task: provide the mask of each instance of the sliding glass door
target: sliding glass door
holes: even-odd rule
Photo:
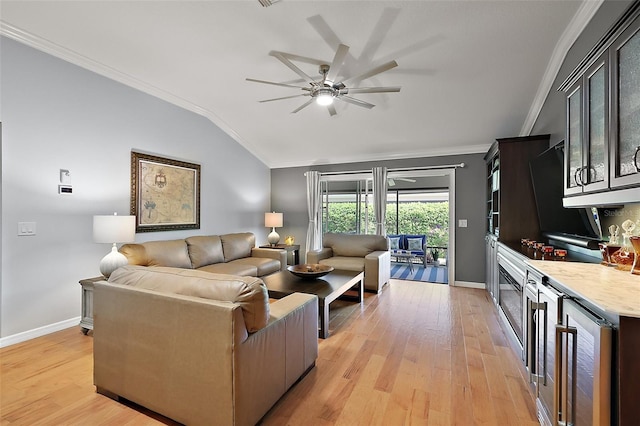
[[[370,180],[358,180],[356,181],[342,181],[338,182],[330,181],[321,182],[322,188],[322,214],[323,232],[347,233],[356,234],[375,234],[375,221],[372,203],[371,184]]]

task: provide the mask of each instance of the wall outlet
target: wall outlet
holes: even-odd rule
[[[461,228],[465,228],[469,225],[467,225],[467,220],[465,219],[460,219],[458,222],[458,227]]]

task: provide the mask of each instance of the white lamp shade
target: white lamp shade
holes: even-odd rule
[[[133,242],[135,239],[135,216],[100,215],[98,215],[93,217],[93,238],[95,243],[120,243]]]
[[[268,213],[265,213],[265,227],[271,227],[273,228],[278,227],[282,227],[283,225],[283,213],[278,213],[274,212],[270,213],[266,212]]]

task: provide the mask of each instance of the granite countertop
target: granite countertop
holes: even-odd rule
[[[572,291],[605,312],[621,316],[640,318],[640,275],[633,275],[628,271],[622,271],[612,267],[608,267],[600,264],[573,262],[551,262],[540,260],[527,260],[528,264]]]

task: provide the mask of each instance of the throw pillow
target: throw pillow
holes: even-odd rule
[[[408,250],[413,251],[421,251],[423,250],[422,243],[422,238],[407,238],[407,246]]]
[[[390,244],[390,249],[393,250],[397,250],[400,248],[399,245],[400,237],[395,237],[393,238],[389,238]]]

